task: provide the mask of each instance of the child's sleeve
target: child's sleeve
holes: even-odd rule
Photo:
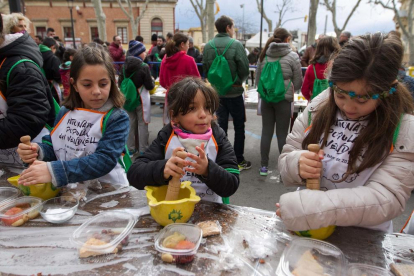
[[[117,109],[112,114],[108,120],[106,130],[103,136],[98,143],[96,151],[89,155],[80,158],[76,158],[68,161],[55,161],[51,162],[53,173],[56,177],[57,187],[61,187],[66,185],[69,183],[74,183],[99,178],[109,173],[116,165],[125,147],[129,131],[129,118],[125,111]]]
[[[285,186],[301,186],[303,185],[301,177],[299,175],[299,159],[302,153],[305,152],[302,148],[302,142],[305,136],[305,129],[307,128],[309,109],[309,105],[303,113],[298,116],[293,126],[291,133],[289,133],[286,139],[286,143],[283,148],[283,150],[279,157],[278,162],[278,169],[281,175],[283,182]]]
[[[167,134],[161,130],[158,134],[157,138],[153,141],[149,148],[145,151],[144,155],[138,157],[130,168],[127,174],[128,180],[131,186],[133,186],[139,190],[143,190],[145,186],[160,186],[168,184],[168,180],[164,179],[164,171],[165,165],[168,160],[165,157],[164,148],[165,150],[165,144],[162,142],[168,140],[168,138],[164,138]]]
[[[197,176],[199,180],[204,183],[218,195],[222,197],[228,197],[234,194],[237,190],[239,186],[239,175],[240,173],[238,168],[237,159],[233,147],[227,138],[224,132],[221,128],[218,128],[218,133],[217,137],[223,137],[218,141],[218,152],[216,162],[214,162],[210,159],[208,159],[208,177]]]

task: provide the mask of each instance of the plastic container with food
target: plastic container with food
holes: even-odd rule
[[[11,226],[15,227],[23,225],[26,222],[37,217],[42,206],[42,200],[39,198],[27,196],[22,197],[13,199],[7,202],[7,203],[0,207],[0,221],[3,226]]]
[[[75,214],[78,208],[79,202],[76,198],[65,196],[60,197],[56,197],[43,202],[41,211],[40,212],[41,216],[47,221],[51,223],[62,223],[67,221],[71,219]]]
[[[170,224],[160,231],[155,240],[155,246],[156,250],[162,253],[161,257],[164,262],[182,264],[192,262],[196,254],[201,242],[202,238],[202,232],[201,228],[196,225],[184,223],[177,223],[173,224]]]
[[[379,267],[366,264],[358,263],[353,263],[349,265],[347,276],[359,276],[363,275],[368,276],[392,276],[391,272],[386,269]]]
[[[78,228],[74,232],[71,238],[71,242],[76,246],[79,251],[79,257],[84,258],[106,254],[114,253],[119,253],[123,247],[127,246],[128,244],[129,235],[136,223],[136,220],[132,214],[120,211],[106,211],[108,212],[103,212],[93,217],[84,223]]]
[[[11,200],[12,200],[20,196],[20,194],[21,194],[19,189],[12,187],[0,187],[0,207],[2,206]]]
[[[319,240],[306,238],[294,239],[291,244],[286,247],[280,260],[276,273],[276,275],[282,275],[289,276],[293,275],[297,276],[320,275],[344,275],[346,272],[346,260],[341,250],[332,244]]]

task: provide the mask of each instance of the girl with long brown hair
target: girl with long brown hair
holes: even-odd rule
[[[329,75],[330,87],[313,100],[296,122],[279,159],[278,167],[285,185],[303,187],[305,179],[320,179],[321,190],[302,190],[282,195],[277,213],[283,220],[288,229],[295,230],[316,229],[330,225],[349,226],[358,226],[392,232],[392,220],[402,213],[414,187],[414,131],[413,100],[405,87],[396,80],[403,55],[402,41],[392,36],[376,33],[353,38],[342,49],[328,69]],[[309,144],[319,144],[321,149],[317,154],[306,150]]]

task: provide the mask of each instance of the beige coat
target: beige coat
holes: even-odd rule
[[[326,191],[301,190],[284,194],[280,197],[281,216],[287,228],[291,230],[299,230],[316,229],[330,225],[347,226],[358,226],[365,227],[374,226],[393,219],[402,213],[414,187],[414,115],[405,115],[402,120],[398,138],[394,150],[373,173],[365,185],[356,188],[338,189]],[[308,123],[308,112],[314,113],[320,103],[328,99],[329,88],[319,95],[312,102],[296,120],[291,133],[288,136],[278,161],[278,167],[285,185],[299,187],[304,185],[299,175],[298,164],[300,156],[303,151],[301,146]]]

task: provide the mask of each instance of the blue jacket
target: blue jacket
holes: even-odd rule
[[[115,108],[107,121],[106,130],[103,136],[99,142],[96,151],[90,155],[68,161],[60,161],[56,158],[51,141],[50,135],[42,137],[43,143],[39,144],[43,156],[42,160],[52,162],[48,169],[52,168],[52,172],[54,179],[53,183],[58,187],[61,187],[71,183],[95,179],[103,176],[109,173],[116,165],[120,156],[124,149],[129,132],[129,118],[125,111],[121,109]],[[63,116],[70,110],[63,106],[55,120],[54,126],[58,123]]]

